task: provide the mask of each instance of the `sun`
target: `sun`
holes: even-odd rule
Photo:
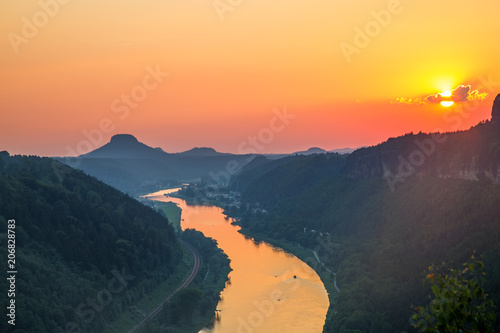
[[[440,102],[441,105],[445,107],[449,107],[453,105],[454,103],[454,101],[449,100],[448,98],[452,96],[452,92],[448,90],[442,92],[438,95],[442,95],[440,96],[448,99],[446,100],[444,100]]]

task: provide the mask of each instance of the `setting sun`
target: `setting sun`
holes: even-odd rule
[[[441,95],[441,96],[446,97],[450,97],[452,93],[450,92],[452,91],[444,91],[446,92],[442,92]]]
[[[449,107],[453,105],[455,103],[452,101],[444,101],[440,102],[441,105],[445,107]]]

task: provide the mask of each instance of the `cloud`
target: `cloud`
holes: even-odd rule
[[[487,98],[488,94],[487,92],[482,92],[482,93],[477,90],[475,90],[468,93],[468,100],[471,101],[478,101],[482,102],[483,101]]]
[[[425,104],[425,101],[421,98],[411,98],[399,97],[392,101],[391,100],[391,104],[401,104],[418,105]]]
[[[463,102],[468,101],[469,94],[471,89],[470,85],[467,86],[461,85],[451,91],[451,100],[455,102]]]
[[[477,90],[470,90],[472,89],[470,85],[460,85],[452,90],[450,96],[445,96],[444,93],[439,93],[423,97],[410,98],[402,97],[397,98],[390,103],[393,104],[407,104],[412,105],[435,104],[440,103],[444,101],[452,101],[456,103],[476,101],[483,101],[488,97],[488,93],[484,92],[480,92]]]
[[[426,97],[425,100],[430,103],[439,103],[443,101],[463,102],[468,101],[469,94],[471,89],[471,85],[464,86],[466,85],[461,85],[451,91],[451,95],[449,96],[444,96],[443,93],[440,93],[432,95]]]
[[[425,97],[424,101],[431,103],[439,103],[443,101],[444,100],[443,96],[439,93],[438,94],[432,95]]]

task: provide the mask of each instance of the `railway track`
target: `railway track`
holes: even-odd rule
[[[197,274],[200,268],[201,264],[201,260],[197,252],[191,245],[181,239],[180,241],[190,252],[193,257],[194,261],[193,268],[189,275],[177,289],[173,292],[157,307],[139,323],[130,330],[129,329],[128,333],[135,333],[140,328],[144,325],[150,320],[157,316],[162,310],[164,305],[169,302],[176,293],[185,288],[193,281]]]

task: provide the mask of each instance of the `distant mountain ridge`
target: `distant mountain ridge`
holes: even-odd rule
[[[312,147],[307,150],[303,151],[299,151],[289,154],[262,154],[265,156],[270,159],[278,159],[283,158],[288,156],[301,155],[326,154],[329,153],[336,153],[344,155],[345,154],[350,154],[360,148],[346,148],[336,149],[328,151],[322,148],[316,147]]]
[[[196,156],[201,157],[229,155],[237,155],[239,154],[221,153],[210,147],[195,147],[187,151],[176,153],[167,153],[161,147],[153,148],[141,142],[131,134],[117,134],[111,137],[110,142],[88,153],[78,156],[84,158],[163,158],[162,153],[170,155]],[[293,155],[305,155],[331,153],[347,154],[351,153],[357,149],[347,148],[336,149],[328,151],[322,148],[316,147],[312,147],[307,150],[294,152],[289,154],[261,154],[265,156],[282,157]]]
[[[130,134],[117,134],[111,137],[110,142],[86,154],[80,155],[81,158],[143,158],[160,159],[165,157],[165,155],[202,156],[215,156],[226,155],[226,154],[218,152],[214,149],[209,147],[196,147],[184,152],[176,153],[167,153],[161,147],[153,148],[141,142],[134,136]]]
[[[78,156],[81,158],[134,158],[157,159],[161,159],[166,157],[167,153],[160,149],[148,146],[138,141],[133,135],[127,134],[115,134],[110,140],[110,142],[88,153]]]
[[[228,180],[234,171],[235,165],[237,170],[253,159],[255,155],[241,155],[222,153],[218,152],[212,148],[202,147],[197,147],[181,153],[168,153],[159,148],[153,148],[141,142],[131,134],[117,134],[112,137],[110,142],[86,154],[81,155],[75,158],[56,158],[60,161],[68,165],[81,170],[124,192],[132,194],[151,188],[151,185],[160,183],[171,184],[182,181],[198,180],[202,179],[213,182],[222,180]]]
[[[294,154],[304,155],[313,154],[318,154],[327,153],[327,151],[321,148],[317,147],[312,147],[305,151],[303,151],[295,152]]]
[[[218,152],[214,149],[209,147],[196,147],[187,151],[178,153],[167,153],[163,149],[151,147],[141,142],[131,134],[116,134],[104,145],[90,152],[74,158],[65,157],[55,158],[60,161],[75,168],[79,169],[126,193],[133,193],[140,192],[154,184],[161,183],[170,184],[201,179],[208,182],[229,182],[230,177],[236,173],[259,154],[249,154],[243,155]],[[306,151],[289,154],[268,154],[264,155],[266,159],[277,159],[293,155],[326,154],[326,150],[314,147]],[[347,148],[339,150],[343,153],[350,153],[354,149]]]
[[[201,157],[214,156],[226,155],[226,154],[218,152],[215,149],[207,147],[196,147],[184,152],[178,153],[179,155],[190,156],[197,156]]]

